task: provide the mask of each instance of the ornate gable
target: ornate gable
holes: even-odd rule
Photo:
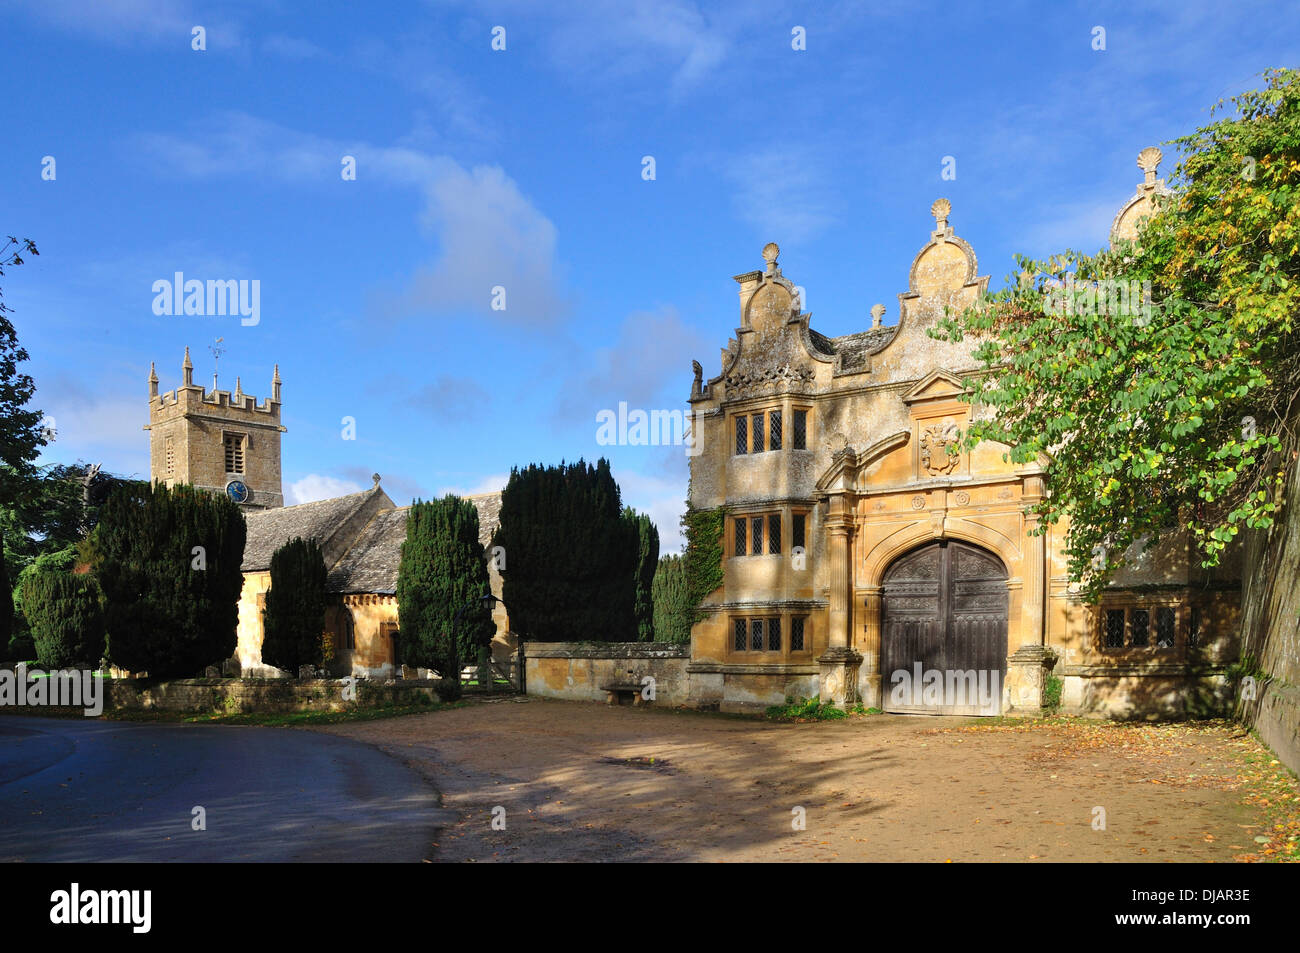
[[[1154,214],[1156,204],[1159,198],[1171,194],[1164,181],[1156,178],[1158,167],[1163,158],[1162,152],[1156,147],[1147,147],[1140,152],[1137,158],[1137,164],[1144,174],[1144,181],[1138,185],[1136,193],[1117,214],[1112,224],[1110,236],[1112,246],[1118,241],[1136,239],[1140,221]]]
[[[808,393],[815,389],[818,364],[832,364],[834,356],[819,349],[809,328],[810,315],[802,311],[799,289],[783,275],[778,264],[779,248],[774,242],[763,248],[765,270],[734,276],[740,285],[741,325],[726,349],[722,350],[722,373],[700,392],[707,396],[718,381],[723,384],[726,398],[744,398],[792,393]]]

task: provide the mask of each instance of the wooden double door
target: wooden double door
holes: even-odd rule
[[[959,541],[943,540],[927,544],[900,557],[885,573],[882,598],[881,657],[883,708],[887,711],[938,714],[1000,715],[1001,695],[1006,672],[1008,608],[1007,571],[996,555]]]

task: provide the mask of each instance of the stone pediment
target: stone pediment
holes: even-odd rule
[[[956,399],[969,391],[961,378],[953,372],[941,368],[933,371],[915,385],[901,398],[904,403],[911,404],[930,400],[947,399]]]

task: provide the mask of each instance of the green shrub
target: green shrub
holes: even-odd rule
[[[1064,682],[1062,678],[1054,675],[1048,677],[1044,688],[1043,707],[1049,711],[1056,711],[1060,706]]]
[[[40,572],[25,576],[22,595],[25,614],[30,626],[37,660],[45,668],[50,670],[78,666],[96,668],[105,651],[105,627],[99,587],[93,577],[53,572]]]
[[[463,694],[463,687],[458,679],[443,678],[436,681],[434,689],[440,701],[444,703],[459,701]]]
[[[141,486],[128,484],[117,487],[103,507],[91,547],[99,560],[94,570],[104,593],[109,658],[118,666],[159,678],[191,676],[234,655],[237,643],[238,602],[243,583],[241,568],[246,532],[245,518],[230,498],[183,485],[169,488],[161,484]]]
[[[807,721],[817,721],[836,720],[848,717],[848,713],[830,703],[822,704],[818,698],[803,698],[793,699],[787,696],[785,705],[769,706],[765,713],[767,717],[778,720]]]

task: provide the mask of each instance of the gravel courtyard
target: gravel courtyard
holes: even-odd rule
[[[424,774],[459,818],[427,844],[427,860],[446,862],[579,860],[768,861],[1232,861],[1295,858],[1297,784],[1262,746],[1237,726],[1221,722],[1192,725],[1123,725],[1066,718],[1032,724],[879,715],[834,722],[785,724],[716,715],[510,697],[440,712],[320,728],[376,745]]]

